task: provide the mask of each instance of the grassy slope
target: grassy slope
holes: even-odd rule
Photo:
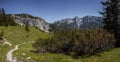
[[[78,59],[74,59],[69,56],[62,54],[55,54],[47,53],[41,54],[43,53],[40,54],[32,52],[30,52],[31,50],[34,51],[34,48],[29,46],[32,46],[32,44],[29,44],[25,45],[21,45],[19,50],[15,52],[15,55],[20,57],[17,58],[24,60],[22,61],[26,62],[27,60],[26,59],[27,57],[31,57],[33,59],[29,61],[33,62],[34,59],[36,62],[120,62],[120,58],[119,60],[120,56],[120,48],[115,48],[109,51],[104,51],[106,52],[99,53],[95,55],[87,57],[82,57],[81,55]],[[22,54],[25,53],[25,55]],[[24,58],[21,58],[22,57]]]
[[[96,55],[91,56],[87,57],[79,57],[79,59],[74,59],[69,56],[67,56],[63,54],[56,54],[46,53],[42,54],[42,53],[40,54],[32,52],[34,51],[34,48],[32,47],[32,43],[26,43],[28,44],[24,44],[19,46],[19,50],[18,50],[14,52],[14,56],[15,56],[19,59],[17,60],[21,60],[25,62],[29,61],[25,58],[30,57],[31,57],[31,58],[30,62],[36,61],[37,62],[120,62],[120,48],[117,48],[113,49],[110,51],[103,52]],[[8,41],[14,45],[19,44],[30,41],[33,41],[40,37],[42,38],[46,38],[51,36],[50,35],[42,32],[38,30],[33,27],[30,27],[30,32],[26,32],[24,29],[24,27],[19,26],[15,27],[9,26],[11,27],[0,27],[0,31],[4,30],[4,36]],[[5,59],[4,61],[6,54],[6,52],[10,49],[7,45],[5,46],[1,46],[0,44],[0,61],[5,62]]]
[[[24,27],[18,26],[10,26],[8,27],[0,27],[0,32],[3,31],[4,31],[4,36],[8,41],[14,45],[25,42],[32,41],[33,41],[39,38],[40,37],[41,38],[45,38],[49,36],[47,33],[44,33],[38,30],[33,27],[29,27],[30,32],[25,31],[25,27],[23,26]]]
[[[81,59],[77,59],[76,61],[81,62],[79,61],[86,62],[120,62],[120,58],[119,60],[120,56],[120,48],[115,48],[109,51],[105,51],[101,53],[99,53],[95,55],[87,57],[83,58],[85,57],[81,57]]]
[[[10,49],[8,45],[2,46],[1,44],[0,46],[0,62],[6,62],[6,54]]]
[[[7,26],[9,27],[0,26],[0,32],[3,31],[4,33],[3,37],[4,35],[4,39],[5,37],[8,41],[9,42],[14,46],[11,47],[13,47],[17,44],[21,44],[22,43],[30,41],[28,42],[30,42],[35,40],[39,38],[46,38],[50,36],[46,33],[44,33],[38,30],[33,27],[29,27],[30,31],[30,32],[25,31],[25,27],[23,26]],[[0,60],[1,62],[5,62],[6,58],[6,53],[11,49],[8,45],[2,46],[2,44],[0,44]]]

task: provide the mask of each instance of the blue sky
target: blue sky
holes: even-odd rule
[[[60,19],[69,18],[69,17],[72,18],[76,16],[82,17],[87,15],[100,16],[101,16],[98,12],[98,11],[102,11],[102,6],[100,2],[105,0],[0,0],[0,8],[4,8],[6,11],[6,13],[16,14],[23,13],[32,14],[34,16],[42,17],[44,19],[48,22],[50,22],[50,23]]]

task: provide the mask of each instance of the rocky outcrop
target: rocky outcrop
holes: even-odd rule
[[[20,25],[26,25],[33,26],[45,32],[49,33],[49,27],[50,29],[49,23],[48,23],[43,19],[39,17],[37,17],[27,14],[13,14],[12,17],[13,17],[15,22]]]

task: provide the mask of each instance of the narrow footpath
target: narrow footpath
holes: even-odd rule
[[[10,62],[17,62],[17,58],[13,58],[12,53],[17,50],[18,50],[18,46],[20,45],[16,45],[15,48],[9,51],[8,50],[7,57],[7,61]]]

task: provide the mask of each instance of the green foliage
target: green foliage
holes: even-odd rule
[[[28,43],[26,44],[20,45],[18,50],[14,52],[15,56],[16,58],[17,56],[17,60],[21,60],[22,61],[27,62],[26,58],[28,57],[32,57],[30,58],[35,61],[30,61],[32,62],[36,61],[37,62],[119,62],[120,61],[119,57],[120,59],[120,48],[115,48],[111,50],[102,52],[100,53],[94,54],[96,55],[86,56],[78,56],[78,59],[71,58],[69,55],[60,54],[56,53],[38,53],[40,54],[33,52],[30,51],[33,50],[34,52],[34,48],[32,47],[32,43]],[[22,55],[24,53],[27,55]]]
[[[25,29],[28,33],[30,30],[29,29],[28,22],[25,26]]]
[[[2,46],[4,45],[0,45],[0,62],[7,62],[6,58],[6,54],[10,49],[11,48],[7,45]]]
[[[45,52],[60,53],[69,54],[74,56],[86,54],[87,55],[96,54],[94,53],[100,52],[104,50],[108,50],[114,47],[115,42],[114,37],[114,36],[106,31],[107,30],[100,29],[96,31],[92,29],[80,30],[76,30],[76,29],[74,30],[66,30],[56,31],[54,36],[53,38],[45,39],[40,39],[36,40],[34,44],[33,45],[33,46],[36,50],[38,52]]]
[[[0,39],[3,39],[3,34],[4,34],[2,30],[0,33]]]
[[[2,9],[0,9],[0,26],[13,26],[17,25],[14,21],[11,15],[7,15],[6,16],[5,11],[2,7]]]
[[[116,46],[120,46],[120,33],[119,35],[120,31],[119,32],[120,28],[119,30],[120,26],[120,22],[119,24],[120,18],[119,20],[120,16],[119,18],[120,14],[120,0],[108,0],[104,2],[102,2],[102,3],[104,7],[104,11],[100,13],[102,14],[104,18],[103,17],[104,23],[104,28],[108,30],[109,32],[114,34],[115,37],[117,42],[116,41]]]

